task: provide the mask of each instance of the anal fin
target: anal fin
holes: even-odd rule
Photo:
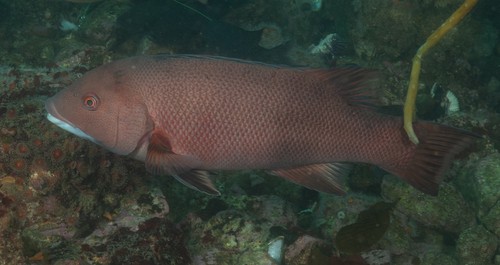
[[[342,195],[346,193],[345,186],[345,179],[348,174],[351,167],[348,163],[337,163],[317,164],[288,169],[281,169],[273,170],[270,172],[295,183],[317,191]]]

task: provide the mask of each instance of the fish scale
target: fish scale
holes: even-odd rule
[[[195,154],[204,161],[213,161],[213,165],[206,165],[207,167],[233,169],[244,166],[248,168],[285,166],[284,161],[302,161],[322,150],[313,147],[324,146],[325,152],[331,153],[328,147],[334,144],[338,148],[338,144],[328,141],[330,130],[325,127],[327,121],[319,115],[315,114],[315,110],[298,109],[302,107],[314,106],[319,99],[308,95],[310,91],[305,90],[306,96],[289,89],[299,81],[306,87],[311,86],[309,80],[294,80],[299,78],[287,77],[297,73],[288,70],[271,68],[276,72],[274,76],[279,86],[274,88],[269,82],[261,82],[254,85],[248,81],[253,80],[261,73],[252,75],[248,74],[256,66],[248,64],[235,64],[249,69],[242,69],[243,75],[227,73],[226,69],[218,69],[220,74],[209,79],[204,78],[203,74],[188,76],[180,74],[188,69],[193,73],[203,73],[195,67],[204,69],[215,68],[217,61],[208,60],[203,62],[208,65],[188,66],[192,63],[179,60],[166,66],[176,70],[164,71],[168,74],[162,76],[165,81],[170,83],[173,91],[165,93],[162,85],[150,88],[164,94],[164,98],[184,98],[171,105],[156,97],[146,98],[149,106],[162,106],[162,113],[155,115],[158,120],[165,121],[164,128],[172,134],[173,149],[182,149],[189,153]],[[185,136],[192,130],[206,130],[208,144],[200,145],[197,137]],[[220,123],[205,125],[200,113],[218,117],[232,126],[228,127]],[[241,157],[241,161],[229,161],[228,156],[235,145],[242,149],[249,150]],[[247,159],[254,161],[253,156],[260,158],[261,162],[256,165],[240,165]],[[137,76],[150,76],[142,73],[149,71],[150,65],[146,65],[143,71],[138,69]],[[225,151],[218,154],[210,143],[219,147],[226,145]],[[310,136],[316,137],[314,141],[308,143]],[[198,87],[203,87],[205,92],[198,92]],[[226,91],[226,95],[222,96],[220,91]],[[313,149],[313,154],[308,153],[308,149]],[[234,168],[226,168],[232,164]],[[187,67],[179,64],[189,64]],[[271,154],[277,152],[279,156]],[[177,143],[175,138],[182,142]],[[331,159],[325,156],[325,160]]]
[[[114,152],[129,155],[145,162],[148,170],[155,174],[170,174],[191,187],[212,194],[219,194],[208,177],[207,170],[267,169],[280,176],[310,188],[325,192],[344,193],[343,182],[349,162],[362,162],[376,165],[400,177],[426,193],[436,194],[439,182],[454,156],[471,144],[476,135],[459,129],[422,121],[415,122],[416,131],[422,141],[418,146],[409,142],[404,132],[401,118],[378,113],[372,105],[376,104],[373,71],[361,68],[315,69],[292,68],[218,57],[157,55],[134,57],[114,62],[92,70],[81,79],[47,101],[46,106],[51,120],[85,132],[88,138]],[[70,107],[96,101],[96,106]]]

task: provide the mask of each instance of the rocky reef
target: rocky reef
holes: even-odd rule
[[[349,193],[342,197],[317,193],[258,171],[217,172],[216,184],[223,196],[211,197],[186,188],[169,177],[153,177],[145,171],[143,163],[112,154],[93,144],[62,131],[45,119],[44,101],[94,67],[116,59],[140,54],[171,53],[211,54],[306,67],[327,67],[353,64],[378,69],[380,76],[382,111],[399,115],[408,83],[412,56],[422,42],[463,2],[456,0],[393,1],[309,0],[236,1],[202,0],[7,1],[0,0],[0,178],[0,265],[15,264],[263,264],[275,265],[336,264],[433,264],[500,265],[500,136],[498,128],[500,121],[500,21],[495,15],[500,6],[495,0],[481,0],[475,10],[424,58],[417,107],[418,117],[467,129],[483,136],[474,146],[455,161],[436,197],[425,195],[403,182],[369,165],[356,165],[349,178]],[[350,231],[354,242],[378,238],[369,244],[354,245],[355,252],[336,244],[344,240],[346,228],[367,229],[365,238],[359,239],[359,231]],[[372,211],[379,202],[394,205],[382,212],[389,220]],[[383,222],[382,230],[372,227]]]

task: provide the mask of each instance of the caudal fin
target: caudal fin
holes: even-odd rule
[[[425,193],[432,195],[437,195],[440,183],[446,170],[450,167],[451,162],[456,155],[471,145],[479,136],[467,131],[447,126],[428,122],[414,122],[415,131],[419,138],[420,142],[414,152],[413,156],[407,163],[384,167],[385,170],[402,178],[416,188]]]

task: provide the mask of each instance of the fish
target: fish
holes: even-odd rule
[[[313,190],[340,195],[347,193],[345,181],[352,163],[366,163],[375,165],[401,178],[424,193],[436,195],[443,175],[456,155],[471,145],[478,136],[465,130],[425,121],[415,121],[414,127],[421,142],[417,146],[409,141],[403,128],[403,118],[377,112],[377,75],[374,70],[358,67],[315,69],[268,64],[224,57],[196,55],[164,55],[144,55],[122,59],[98,67],[88,72],[84,76],[46,100],[47,119],[56,125],[78,136],[89,140],[116,154],[129,156],[145,163],[146,170],[153,175],[172,176],[189,187],[213,195],[221,194],[212,182],[212,172],[228,170],[263,170]]]

